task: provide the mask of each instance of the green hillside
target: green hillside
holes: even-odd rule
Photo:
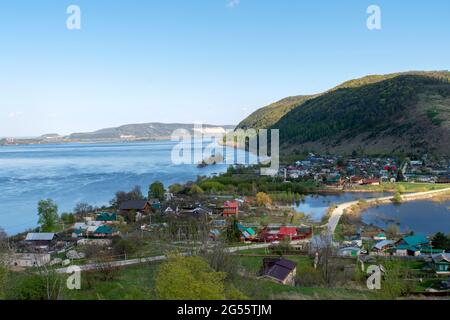
[[[429,153],[450,156],[450,84],[450,72],[413,72],[370,76],[346,82],[325,93],[299,101],[293,102],[289,109],[278,106],[271,106],[278,112],[276,117],[266,115],[268,107],[259,110],[242,122],[239,126],[252,127],[247,124],[257,124],[252,128],[261,128],[259,119],[264,119],[266,127],[280,129],[281,144],[284,151],[298,149],[322,152],[350,153],[357,151],[369,154],[416,154]],[[279,116],[279,121],[269,122]],[[285,114],[280,116],[286,110]]]
[[[249,129],[247,128],[260,129],[267,128],[271,126],[277,122],[285,115],[293,109],[308,100],[316,96],[294,96],[286,98],[267,106],[257,110],[239,124],[236,128],[243,129]]]

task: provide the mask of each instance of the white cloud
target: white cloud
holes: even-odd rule
[[[234,8],[236,7],[240,4],[240,0],[228,0],[228,4],[226,5],[230,8]]]

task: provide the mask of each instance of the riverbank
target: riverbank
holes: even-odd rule
[[[331,212],[330,217],[326,226],[327,232],[334,234],[337,226],[342,216],[345,214],[359,215],[365,210],[372,206],[376,206],[388,203],[392,203],[394,196],[387,197],[377,198],[372,199],[353,201],[341,204],[336,206],[334,210]],[[422,192],[407,194],[402,195],[401,201],[405,202],[417,200],[431,199],[438,196],[450,196],[450,188],[445,189]]]
[[[346,192],[394,192],[399,191],[402,193],[415,193],[431,191],[440,190],[450,188],[449,184],[428,183],[402,182],[392,183],[384,183],[377,185],[371,185],[357,186],[353,188],[349,188],[344,190]]]

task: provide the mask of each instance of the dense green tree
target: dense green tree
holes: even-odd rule
[[[148,199],[155,198],[161,200],[165,199],[164,198],[165,189],[163,183],[158,181],[157,181],[153,183],[149,186],[148,197]]]
[[[226,237],[228,242],[231,243],[239,242],[240,241],[241,233],[238,227],[238,222],[236,218],[235,217],[231,217],[228,221],[226,232]]]
[[[204,190],[212,193],[221,192],[225,190],[225,186],[221,183],[217,181],[211,180],[207,180],[202,182],[201,181],[200,187]]]
[[[432,242],[433,248],[438,249],[450,250],[450,240],[446,235],[441,232],[437,232],[432,239]]]
[[[74,214],[70,213],[62,213],[61,215],[61,219],[67,227],[67,225],[75,224],[74,223],[76,222],[76,218],[75,218]]]
[[[398,225],[394,224],[389,224],[386,231],[388,235],[390,238],[394,238],[398,236],[400,233],[400,229]]]
[[[190,187],[189,194],[196,196],[194,195],[199,195],[204,193],[203,189],[196,184],[194,184]]]
[[[17,300],[57,300],[61,298],[61,295],[64,278],[55,272],[51,271],[46,272],[42,271],[35,273],[23,273],[15,277],[14,280],[8,279],[6,286],[7,288],[5,296],[6,299]]]
[[[169,191],[174,194],[178,194],[182,192],[184,189],[184,187],[180,184],[176,183],[178,184],[174,184],[169,187]]]
[[[398,190],[397,190],[394,195],[392,201],[395,204],[400,204],[403,200],[401,194],[402,193]]]
[[[118,255],[124,256],[128,256],[133,254],[137,252],[138,249],[136,241],[130,240],[132,239],[122,238],[117,238],[113,239],[113,246],[114,252]]]
[[[155,288],[158,298],[164,300],[222,300],[227,299],[225,281],[226,273],[214,271],[205,260],[198,256],[186,257],[176,255],[172,255],[167,262],[164,262],[159,268],[156,278]]]
[[[39,201],[38,206],[38,218],[39,216],[38,222],[40,225],[41,232],[56,232],[58,228],[59,217],[58,214],[58,207],[55,202],[51,199],[46,199],[48,200],[43,200]]]
[[[143,200],[144,198],[140,186],[135,186],[130,192],[120,191],[116,192],[115,196],[110,202],[110,204],[114,207],[120,207],[120,205],[124,202],[131,200]]]

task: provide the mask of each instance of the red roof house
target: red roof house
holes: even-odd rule
[[[287,237],[291,238],[297,235],[297,228],[295,227],[281,227],[278,234],[279,238],[283,239],[283,238]]]
[[[373,178],[371,179],[364,179],[362,184],[365,185],[380,185],[380,179]]]
[[[224,203],[223,214],[223,215],[227,217],[233,215],[237,217],[239,212],[239,205],[237,201],[227,201]]]

